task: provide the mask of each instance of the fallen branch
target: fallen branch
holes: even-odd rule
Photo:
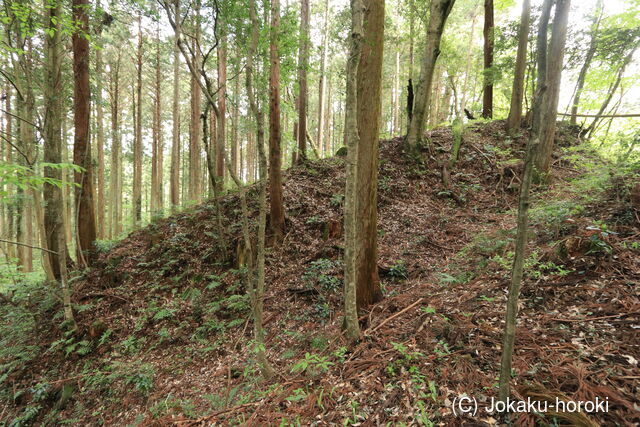
[[[406,307],[400,311],[387,318],[375,327],[374,328],[367,331],[368,333],[372,333],[376,331],[390,321],[398,317],[423,301],[423,298],[419,298],[419,299],[410,305]]]
[[[24,243],[13,241],[2,239],[0,239],[0,242],[2,242],[20,246],[28,247],[33,249],[37,249],[43,251],[54,254],[57,254],[57,252],[37,246],[35,246]]]
[[[611,114],[607,115],[587,114],[575,114],[574,116],[578,117],[605,118],[625,118],[640,117],[640,113],[633,113],[631,114]],[[557,113],[557,115],[564,116],[572,116],[572,114],[562,113]]]
[[[550,320],[558,321],[563,322],[576,322],[591,321],[609,319],[615,318],[624,317],[640,313],[640,312],[633,312],[629,313],[624,313],[613,315],[604,316],[588,318],[570,319],[554,318],[550,318]]]

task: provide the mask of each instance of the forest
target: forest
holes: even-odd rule
[[[174,426],[237,425],[262,426],[635,426],[640,419],[640,0],[0,0],[0,427],[41,425]]]

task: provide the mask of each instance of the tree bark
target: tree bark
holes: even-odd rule
[[[59,0],[46,9],[45,27],[53,31],[45,36],[45,79],[44,102],[45,106],[44,127],[44,147],[43,160],[47,163],[57,164],[62,163],[62,142],[61,138],[62,108],[61,54],[60,49],[60,24],[61,2]],[[60,253],[64,263],[66,261],[67,246],[59,247],[59,232],[64,233],[62,220],[63,216],[62,190],[60,186],[45,182],[43,186],[44,210],[44,228],[46,244],[46,248],[52,251],[44,254],[48,259],[53,275],[56,280],[60,278],[59,262],[58,257]],[[44,177],[60,181],[62,180],[62,170],[52,167],[44,167]],[[51,4],[45,0],[45,5]]]
[[[97,237],[101,239],[106,238],[105,201],[105,165],[104,146],[105,142],[104,135],[104,122],[103,99],[103,79],[102,74],[103,70],[102,49],[96,49],[95,65],[96,81],[96,119],[97,137],[96,141],[97,145],[97,193],[96,208],[97,206],[96,219]],[[98,36],[101,32],[101,24],[98,30]],[[99,0],[96,7],[100,8]],[[55,262],[53,266],[55,268]]]
[[[299,56],[298,78],[299,84],[298,111],[298,130],[297,134],[298,150],[297,163],[305,162],[307,155],[306,149],[307,117],[308,92],[307,83],[307,73],[309,58],[309,0],[301,0],[301,14]]]
[[[278,50],[279,44],[280,18],[280,0],[271,0],[270,59],[269,92],[270,96],[269,111],[269,185],[270,207],[270,233],[275,243],[280,242],[284,235],[285,217],[284,213],[281,168],[281,134],[280,111],[280,62]]]
[[[432,0],[430,8],[430,12],[425,50],[422,61],[420,77],[416,90],[413,108],[413,112],[409,127],[409,131],[407,137],[407,145],[414,148],[418,142],[422,140],[426,111],[431,99],[431,88],[436,61],[440,53],[440,44],[445,24],[451,10],[456,0]]]
[[[109,81],[109,89],[111,113],[111,156],[109,184],[110,195],[109,210],[110,232],[110,238],[116,238],[122,231],[120,218],[121,218],[122,197],[121,194],[121,170],[120,166],[121,162],[120,156],[121,148],[119,114],[119,89],[120,53],[118,52],[115,64],[111,63]]]
[[[135,125],[134,133],[133,158],[133,222],[136,227],[140,224],[142,212],[142,113],[142,67],[143,63],[142,52],[143,47],[141,23],[141,14],[139,11],[138,20],[138,33],[137,62],[136,73],[137,71],[134,108],[136,108],[134,115]]]
[[[328,36],[329,22],[329,0],[325,0],[324,7],[324,22],[322,48],[321,59],[321,65],[319,79],[318,104],[318,138],[317,136],[318,145],[327,156],[330,152],[329,147],[329,140],[325,141],[325,128],[326,102],[325,98],[326,88],[326,73],[328,57],[327,53],[329,40]]]
[[[554,145],[556,127],[557,109],[559,98],[560,87],[569,11],[570,7],[570,0],[556,0],[556,6],[549,52],[549,57],[553,61],[547,61],[547,68],[545,80],[546,92],[542,112],[540,132],[540,147],[537,151],[535,161],[536,173],[542,181],[547,179],[550,169],[551,157]]]
[[[512,91],[510,109],[506,124],[507,132],[511,133],[520,128],[522,116],[522,105],[524,93],[524,84],[526,67],[528,38],[530,15],[530,0],[524,0],[521,16],[518,37],[518,46]]]
[[[357,73],[357,122],[359,137],[357,148],[355,225],[355,268],[357,307],[363,308],[382,299],[377,263],[377,191],[379,151],[378,147],[380,130],[382,69],[384,36],[384,0],[364,0],[365,11],[363,22],[363,38]]]
[[[91,152],[89,126],[90,120],[89,50],[89,42],[85,35],[88,33],[88,16],[87,12],[89,5],[88,0],[73,0],[72,4],[74,21],[78,23],[78,28],[72,35],[74,82],[74,125],[75,129],[74,142],[74,163],[85,170],[74,173],[76,210],[77,248],[77,260],[86,266],[91,264],[94,258],[93,243],[96,238],[96,230],[93,197],[93,168],[91,160]]]
[[[200,132],[201,132],[200,120],[201,112],[201,88],[198,81],[198,76],[191,74],[191,112],[189,142],[189,177],[188,196],[189,202],[198,203],[201,199],[202,194],[200,186],[201,180],[201,148],[200,144],[201,138]],[[195,35],[192,44],[192,48],[195,53],[193,60],[193,66],[198,69],[202,60],[199,47],[200,39],[200,2],[196,0],[195,4],[194,19]]]
[[[345,197],[344,216],[345,241],[344,262],[344,295],[345,325],[347,338],[353,342],[359,338],[360,334],[357,305],[357,229],[356,225],[357,205],[357,173],[358,149],[360,142],[360,136],[358,126],[358,69],[363,48],[364,30],[364,3],[360,0],[351,0],[351,23],[350,46],[346,71],[346,89],[344,137],[347,148]]]
[[[180,93],[179,88],[180,72],[180,50],[178,45],[181,31],[180,23],[181,25],[180,0],[175,0],[175,7],[174,12],[176,17],[175,22],[175,35],[173,55],[173,96],[172,119],[172,139],[171,156],[170,179],[170,191],[171,207],[172,213],[175,213],[180,203],[180,122],[179,99]]]
[[[493,72],[494,40],[494,9],[493,0],[484,0],[484,31],[483,29],[484,45],[483,51],[484,59],[484,75],[483,98],[483,106],[482,117],[488,119],[493,117]]]
[[[220,44],[217,51],[218,59],[218,110],[216,126],[217,126],[216,149],[216,180],[218,187],[218,191],[222,191],[224,183],[225,156],[226,132],[226,95],[227,73],[227,49],[226,34],[223,33],[220,38]]]

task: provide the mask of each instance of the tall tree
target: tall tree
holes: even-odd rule
[[[281,172],[281,142],[280,93],[280,66],[279,51],[280,13],[280,0],[271,0],[271,22],[269,52],[270,63],[269,86],[269,185],[270,207],[270,232],[274,242],[280,242],[284,236],[285,220],[283,201],[282,179]]]
[[[175,36],[173,54],[173,95],[172,118],[172,139],[171,154],[170,177],[170,194],[171,210],[175,213],[180,203],[180,124],[179,98],[180,94],[179,88],[180,74],[180,53],[179,42],[181,30],[181,19],[176,19],[174,26]],[[180,0],[175,0],[174,13],[176,17],[180,17]]]
[[[362,308],[382,299],[377,262],[378,257],[377,244],[377,191],[379,152],[378,145],[380,128],[382,65],[383,60],[385,0],[364,0],[365,12],[363,22],[363,42],[357,72],[357,122],[359,137],[357,148],[355,227],[355,270],[357,305]]]
[[[483,118],[492,118],[493,114],[493,69],[494,43],[494,7],[493,0],[484,0],[484,28],[483,32],[484,42],[483,54],[484,58],[484,75],[483,98],[483,107],[482,114]]]
[[[508,117],[506,123],[507,131],[511,133],[520,127],[522,116],[522,105],[524,93],[524,85],[526,66],[528,39],[530,16],[530,0],[524,0],[522,10],[518,35],[518,46],[511,99],[511,103]]]
[[[45,26],[48,30],[45,37],[45,77],[44,100],[45,107],[44,124],[44,159],[45,163],[58,164],[62,162],[62,143],[61,136],[62,110],[61,47],[60,23],[61,19],[61,0],[54,0],[52,5],[49,0],[45,0],[46,12]],[[46,181],[43,187],[44,207],[44,226],[46,238],[46,247],[51,251],[46,253],[55,279],[60,279],[60,263],[58,259],[59,254],[62,254],[62,262],[66,262],[67,246],[59,247],[59,238],[58,233],[64,233],[62,220],[63,216],[62,190],[59,186]],[[44,174],[45,178],[61,181],[62,175],[60,169],[53,167],[44,167]]]
[[[222,190],[224,182],[226,131],[226,96],[227,74],[227,38],[224,28],[221,32],[219,45],[217,50],[218,64],[218,111],[216,123],[216,177],[216,183],[218,187],[218,191]]]
[[[362,52],[364,35],[364,5],[362,0],[351,0],[351,15],[350,44],[346,70],[346,91],[344,137],[347,148],[344,217],[345,239],[344,266],[344,296],[345,326],[347,338],[351,341],[356,341],[360,335],[360,329],[358,320],[356,275],[357,269],[356,249],[357,239],[356,220],[357,210],[357,154],[360,138],[358,128],[358,69]]]
[[[297,162],[302,162],[306,160],[307,156],[306,150],[307,130],[307,107],[308,103],[307,72],[309,60],[309,0],[301,0],[300,31],[298,70],[299,93],[298,104],[298,130],[297,134],[298,150]]]
[[[97,176],[96,184],[97,190],[96,208],[97,232],[97,238],[105,238],[106,233],[105,226],[105,179],[104,139],[104,130],[103,91],[103,81],[102,76],[103,68],[102,49],[95,49],[95,62],[96,84],[95,94],[96,112]],[[96,33],[100,35],[102,31],[102,26],[101,22],[98,26]],[[101,12],[100,2],[96,1],[97,11]]]
[[[159,22],[156,27],[156,47],[155,70],[154,101],[153,127],[152,144],[152,165],[151,188],[151,210],[152,214],[162,213],[163,207],[163,147],[162,129],[161,108],[161,58],[160,51]]]
[[[133,223],[137,226],[140,224],[142,212],[142,77],[143,55],[143,42],[141,20],[141,11],[138,14],[138,42],[136,60],[137,60],[136,73],[135,99],[133,103],[134,105],[134,124],[133,165]]]
[[[90,264],[93,259],[93,243],[96,238],[96,230],[93,197],[93,168],[91,160],[91,151],[89,127],[90,113],[89,55],[88,20],[89,0],[73,0],[72,4],[74,20],[78,25],[72,36],[74,79],[74,125],[75,129],[74,144],[74,163],[84,169],[74,173],[76,210],[77,248],[77,254],[78,260],[86,265]]]
[[[541,128],[540,148],[536,153],[535,163],[536,171],[541,179],[547,179],[549,171],[554,144],[556,128],[557,108],[559,99],[561,78],[570,4],[570,0],[556,0],[555,12],[551,39],[546,67],[545,85],[546,89],[543,102]]]
[[[431,94],[431,88],[436,62],[440,52],[440,44],[446,21],[456,0],[431,0],[430,11],[427,34],[427,40],[425,46],[425,52],[422,60],[420,78],[417,86],[407,138],[407,146],[414,147],[422,139],[426,112],[430,102]]]
[[[200,117],[201,113],[201,101],[202,92],[197,77],[191,74],[191,116],[189,128],[189,175],[188,198],[190,202],[200,202],[202,194],[200,186],[201,182],[201,147],[200,143],[201,137]],[[200,14],[200,1],[196,0],[194,7],[194,18],[193,22],[195,34],[192,39],[192,45],[191,50],[195,53],[192,60],[195,68],[202,60],[200,53],[200,27],[201,23]]]
[[[120,74],[121,54],[118,49],[114,63],[110,63],[109,82],[109,89],[111,120],[111,155],[109,185],[109,237],[116,238],[122,230],[121,215],[122,201],[121,160],[120,156],[121,148],[119,115],[120,79]]]
[[[329,40],[328,36],[329,24],[329,0],[325,0],[324,7],[324,21],[321,58],[321,65],[319,77],[318,102],[318,132],[317,136],[318,146],[323,150],[324,154],[329,152],[329,140],[325,140],[325,121],[326,103],[325,99],[326,87],[326,80],[327,61],[328,57],[327,53]]]

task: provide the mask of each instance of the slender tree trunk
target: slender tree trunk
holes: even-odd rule
[[[13,91],[8,83],[6,84],[5,89],[6,96],[4,108],[6,112],[5,115],[7,142],[7,148],[5,157],[7,164],[13,164],[13,148],[8,142],[14,142],[13,133],[13,117],[10,115],[13,114],[11,100]],[[7,204],[7,216],[6,227],[8,239],[12,240],[17,239],[15,231],[16,221],[15,222],[16,212],[16,207],[14,203]],[[16,256],[16,252],[14,244],[7,247],[7,258],[13,260]],[[7,187],[7,198],[11,200],[13,197],[15,189],[10,183]]]
[[[431,88],[436,61],[440,53],[440,43],[445,23],[456,0],[432,0],[430,8],[430,12],[425,50],[422,62],[420,78],[417,87],[415,97],[413,104],[413,112],[407,137],[407,145],[414,148],[421,139],[422,141],[426,111],[431,99]]]
[[[493,118],[493,74],[494,28],[494,9],[493,0],[484,0],[484,29],[483,33],[484,39],[484,76],[483,99],[483,109],[482,114],[483,118]]]
[[[240,91],[240,75],[238,75],[235,80],[234,94],[235,98],[235,104],[233,107],[232,123],[233,131],[231,141],[231,165],[233,172],[239,176],[241,180],[244,180],[242,172],[242,165],[241,152],[239,153],[241,149],[239,138],[239,119]]]
[[[329,153],[329,146],[328,139],[325,143],[325,130],[324,119],[326,112],[326,103],[325,99],[326,87],[326,74],[328,57],[327,53],[329,40],[328,36],[329,22],[329,0],[325,0],[324,5],[324,19],[323,36],[321,56],[321,65],[319,79],[318,104],[318,135],[317,137],[318,145],[326,155]]]
[[[538,35],[536,40],[537,64],[537,77],[536,86],[539,88],[546,84],[547,66],[547,61],[548,27],[550,17],[551,9],[554,4],[555,0],[544,0],[541,11],[541,15],[539,19]],[[546,96],[546,90],[542,93]],[[545,105],[543,100],[541,105]]]
[[[224,183],[226,132],[226,95],[227,73],[227,46],[226,35],[224,32],[221,36],[220,44],[217,51],[218,59],[218,112],[217,116],[216,159],[216,178],[219,191],[222,191]]]
[[[46,28],[53,30],[45,35],[45,80],[44,101],[45,105],[44,128],[44,162],[55,164],[62,163],[62,144],[61,135],[62,113],[62,95],[60,38],[60,25],[61,1],[56,1],[50,7],[46,7]],[[43,256],[47,258],[55,279],[59,279],[60,275],[58,255],[62,253],[62,262],[66,262],[67,246],[59,247],[59,232],[64,233],[62,220],[63,216],[62,190],[60,186],[45,182],[43,186],[44,210],[44,227],[46,246],[43,246],[53,252],[44,252]],[[63,172],[57,168],[44,167],[44,178],[61,181]],[[45,5],[50,5],[49,1],[45,0]]]
[[[115,64],[111,64],[110,73],[110,92],[111,120],[111,148],[110,181],[109,185],[110,193],[109,213],[110,221],[110,238],[116,238],[121,231],[120,215],[121,207],[121,182],[120,155],[121,149],[119,115],[119,83],[120,53],[118,53]]]
[[[309,0],[301,0],[301,14],[299,56],[298,76],[299,86],[298,109],[298,131],[297,135],[298,149],[297,163],[303,162],[307,159],[306,146],[307,122],[308,88],[307,87],[307,73],[309,58]]]
[[[97,228],[97,234],[98,238],[102,239],[106,237],[105,216],[105,169],[104,146],[104,123],[103,98],[102,73],[103,69],[102,50],[96,48],[96,60],[95,64],[96,80],[96,105],[97,149],[97,210],[96,214]]]
[[[250,287],[250,295],[252,302],[254,330],[254,338],[257,344],[257,357],[264,377],[269,378],[275,374],[267,359],[265,347],[265,334],[263,324],[263,311],[265,278],[264,274],[266,223],[267,162],[264,150],[264,118],[255,98],[253,86],[254,59],[258,48],[259,32],[259,26],[256,11],[255,0],[249,0],[249,12],[252,25],[251,40],[248,55],[245,75],[246,79],[246,89],[250,107],[256,121],[257,129],[257,139],[256,143],[260,161],[260,183],[259,212],[256,267]]]
[[[142,210],[142,113],[142,67],[143,63],[142,58],[142,42],[141,13],[138,16],[138,36],[137,59],[137,74],[134,107],[137,108],[134,114],[135,125],[134,134],[134,142],[133,149],[134,153],[133,166],[133,222],[136,227],[140,225]]]
[[[180,203],[180,135],[179,86],[180,50],[178,45],[181,31],[181,21],[180,4],[179,0],[175,0],[175,15],[177,18],[175,21],[175,37],[173,55],[173,97],[172,120],[172,140],[171,157],[170,180],[170,189],[171,209],[174,214]]]
[[[466,107],[466,103],[469,90],[470,72],[473,61],[473,42],[477,17],[477,9],[475,6],[472,15],[472,21],[467,46],[466,61],[465,68],[464,81],[460,98],[460,105],[456,102],[454,105],[454,109],[456,113],[456,117],[459,117]],[[446,86],[450,88],[450,85]]]
[[[377,262],[377,210],[378,154],[381,108],[381,91],[384,31],[384,0],[364,0],[365,10],[363,24],[363,38],[357,73],[357,122],[359,138],[356,154],[356,168],[355,213],[354,217],[355,227],[355,271],[357,306],[363,308],[382,299]]]
[[[640,45],[640,43],[634,46],[623,60],[617,74],[616,79],[610,88],[605,99],[593,121],[585,131],[585,134],[587,134],[587,138],[590,138],[598,123],[601,119],[601,117],[605,112],[607,108],[619,86],[623,75],[627,67],[631,63],[634,54],[637,49]]]
[[[504,334],[502,352],[499,382],[499,399],[504,402],[510,397],[510,384],[512,369],[512,358],[514,347],[519,294],[522,281],[528,230],[529,193],[532,180],[535,154],[540,142],[540,128],[533,127],[528,142],[520,191],[517,218],[517,230],[515,252],[508,295],[505,330]],[[533,110],[534,118],[534,123],[540,123],[546,88],[543,84],[538,90],[535,97]]]
[[[400,87],[400,50],[396,51],[395,60],[394,88],[393,109],[393,117],[392,134],[398,135],[400,132],[400,94],[401,96]]]
[[[72,35],[74,75],[74,125],[75,129],[74,144],[74,163],[85,170],[74,173],[76,210],[77,248],[78,262],[88,266],[93,260],[93,243],[96,238],[96,230],[93,197],[93,168],[91,160],[91,152],[89,126],[90,112],[89,57],[89,41],[85,36],[88,32],[88,0],[72,0],[74,21],[80,25]]]
[[[546,88],[541,120],[540,147],[536,154],[535,163],[536,171],[541,179],[546,180],[550,171],[551,157],[554,145],[556,127],[557,109],[558,104],[565,46],[569,11],[570,9],[570,0],[556,0],[555,14],[549,51],[549,58],[553,59],[547,62],[547,70],[545,80],[545,84]]]
[[[270,60],[269,91],[270,96],[269,111],[269,185],[270,207],[270,234],[275,242],[281,242],[284,235],[285,218],[283,202],[281,167],[281,134],[280,111],[280,62],[278,50],[279,46],[280,16],[280,0],[271,0]]]
[[[597,45],[597,40],[598,32],[603,12],[603,0],[598,0],[595,7],[594,14],[594,20],[591,29],[591,38],[588,50],[577,80],[575,92],[572,103],[570,123],[574,125],[576,124],[579,104],[586,77],[586,75],[596,51]]]
[[[151,193],[150,202],[152,215],[157,215],[162,213],[162,153],[163,149],[162,145],[161,118],[161,80],[159,27],[159,25],[156,28],[156,51],[154,109],[153,122],[152,160]]]
[[[357,213],[357,172],[358,150],[360,143],[360,137],[358,125],[358,70],[362,53],[364,40],[364,22],[365,6],[362,0],[351,0],[351,24],[350,45],[346,71],[346,98],[344,136],[347,148],[345,202],[344,213],[345,247],[344,262],[345,266],[344,285],[345,325],[347,338],[351,341],[356,341],[360,335],[360,329],[358,321],[357,298],[357,227],[356,223]]]
[[[510,111],[506,123],[507,131],[511,133],[515,130],[520,128],[522,116],[522,106],[524,91],[524,86],[526,66],[529,25],[530,19],[530,0],[524,0],[522,10],[518,35],[518,46],[511,99]]]
[[[200,122],[202,97],[201,88],[198,80],[199,76],[191,75],[191,113],[190,130],[189,153],[189,201],[197,203],[201,200],[202,192],[200,187],[201,179],[201,148],[200,143],[201,139],[200,130],[201,132]],[[202,60],[199,49],[200,39],[200,2],[196,0],[195,5],[194,26],[195,24],[195,37],[192,42],[193,51],[196,52],[193,62],[194,68],[199,68]]]

